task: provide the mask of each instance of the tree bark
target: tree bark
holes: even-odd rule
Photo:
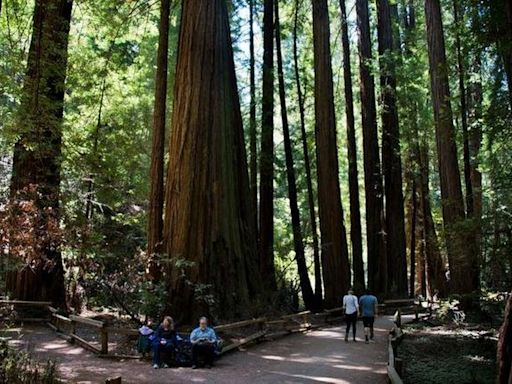
[[[467,244],[471,244],[464,226],[465,222],[464,204],[461,185],[452,115],[443,30],[439,0],[425,0],[425,7],[427,26],[427,36],[430,70],[432,98],[436,131],[436,138],[444,225],[446,236],[446,244],[450,267],[450,287],[453,292],[460,293],[470,293],[477,289],[479,285],[478,263]]]
[[[63,107],[68,53],[67,54],[72,2],[67,0],[36,0],[34,9],[33,28],[19,116],[19,138],[14,147],[13,169],[10,188],[11,199],[21,204],[32,203],[36,209],[30,230],[36,245],[25,242],[27,238],[21,235],[14,235],[10,243],[11,252],[17,248],[27,252],[33,246],[34,251],[28,259],[22,256],[24,265],[9,278],[10,283],[7,288],[15,298],[27,300],[51,300],[55,306],[65,307],[64,273],[60,249],[60,235],[51,235],[59,231],[59,209],[61,166],[61,156]]]
[[[386,203],[385,208],[386,228],[387,236],[386,240],[388,261],[388,282],[387,287],[390,294],[397,297],[408,297],[408,292],[407,266],[404,215],[404,201],[402,187],[402,173],[400,149],[400,139],[398,113],[396,101],[396,78],[392,54],[396,53],[393,41],[393,30],[390,7],[388,0],[377,0],[378,36],[381,94],[382,112],[382,167],[383,171]]]
[[[365,184],[368,267],[368,285],[371,290],[377,293],[385,293],[387,289],[387,261],[383,222],[383,191],[379,153],[374,79],[369,66],[372,60],[368,0],[356,0],[357,24],[359,33],[358,41],[360,68],[360,89],[363,136]]]
[[[293,49],[295,76],[296,87],[297,89],[301,136],[306,176],[308,203],[311,226],[314,264],[315,288],[315,295],[318,306],[322,306],[322,281],[318,234],[312,181],[310,159],[307,138],[305,118],[305,103],[302,91],[299,71],[298,48],[297,40],[298,30],[298,26],[299,0],[295,1],[295,9],[293,35]]]
[[[171,136],[169,147],[169,166],[167,175],[164,232],[164,247],[171,260],[168,266],[169,301],[167,309],[178,317],[178,321],[188,322],[201,313],[224,319],[247,316],[250,292],[262,282],[258,268],[252,264],[256,247],[252,223],[248,173],[241,117],[226,2],[222,0],[183,0],[175,83]]]
[[[274,291],[276,287],[273,248],[273,175],[274,148],[273,135],[274,125],[273,121],[274,97],[273,38],[274,27],[273,22],[274,0],[264,0],[264,6],[263,29],[263,45],[264,49],[263,66],[262,113],[261,145],[260,158],[260,192],[259,227],[259,247],[261,274],[266,277],[265,282],[268,291]]]
[[[279,0],[274,0],[275,12],[276,53],[277,56],[279,92],[285,152],[288,188],[291,217],[294,242],[295,258],[296,259],[302,295],[306,309],[314,311],[318,310],[316,301],[310,281],[305,258],[303,241],[297,197],[297,190],[291,139],[290,138],[286,100],[286,95],[283,70],[283,66],[281,42],[281,34],[279,14]]]
[[[164,195],[164,156],[165,146],[166,114],[167,81],[168,59],[169,27],[170,5],[170,0],[161,0],[159,31],[159,41],[157,57],[157,66],[155,84],[155,95],[153,121],[153,128],[151,157],[150,180],[149,212],[148,223],[148,274],[150,279],[157,282],[161,276],[161,269],[158,257],[162,250],[163,211]]]
[[[360,212],[359,190],[357,162],[357,148],[355,130],[354,108],[353,103],[352,74],[350,58],[350,48],[345,0],[340,0],[342,34],[344,79],[345,101],[347,128],[347,141],[349,172],[350,215],[351,224],[350,231],[350,235],[352,246],[352,259],[354,275],[354,280],[353,285],[356,291],[360,292],[364,290],[365,286],[364,266],[362,254],[362,234]]]
[[[315,108],[316,126],[315,130],[317,163],[319,215],[322,240],[322,267],[326,307],[334,307],[338,305],[340,298],[350,285],[350,273],[346,235],[340,194],[338,160],[332,74],[328,7],[326,0],[313,0],[313,23],[315,82]]]
[[[512,361],[512,295],[510,295],[506,306],[504,321],[500,330],[500,334],[498,342],[498,378],[497,380],[498,384],[508,384],[512,383],[512,369],[511,365]]]

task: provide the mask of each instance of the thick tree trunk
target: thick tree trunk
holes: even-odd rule
[[[273,40],[274,25],[273,24],[274,0],[264,0],[263,35],[263,45],[264,49],[263,66],[262,113],[261,145],[260,158],[260,196],[259,219],[259,244],[260,264],[261,274],[266,277],[265,282],[267,291],[273,291],[276,287],[273,248],[273,178],[274,172],[273,168],[274,150],[273,132],[274,128],[273,117],[274,101],[274,97]]]
[[[498,384],[512,384],[512,293],[509,297],[505,311],[505,316],[503,324],[500,330],[500,334],[498,342],[498,378],[497,380]]]
[[[49,300],[61,307],[65,306],[64,274],[60,250],[59,227],[59,212],[61,156],[63,105],[68,53],[67,52],[71,14],[72,2],[67,0],[36,0],[34,9],[33,30],[24,85],[23,96],[20,107],[19,138],[15,145],[11,186],[11,197],[17,205],[26,203],[33,204],[32,228],[27,228],[34,236],[19,236],[19,228],[10,240],[10,251],[23,260],[23,267],[10,276],[8,289],[15,298],[30,300]]]
[[[256,94],[255,71],[255,57],[254,34],[254,0],[249,0],[250,16],[250,98],[250,120],[249,124],[250,156],[249,165],[250,163],[250,187],[252,202],[252,210],[254,225],[257,235],[258,224],[258,220],[257,173],[257,140],[256,117]]]
[[[355,130],[355,125],[351,71],[350,51],[345,0],[340,0],[342,34],[343,56],[344,82],[347,129],[347,146],[348,152],[349,174],[350,212],[351,227],[350,235],[352,246],[352,257],[354,276],[353,287],[359,292],[363,291],[365,287],[364,265],[362,254],[362,234],[360,212],[357,160],[357,148]]]
[[[326,307],[334,307],[339,305],[339,300],[350,285],[350,270],[348,256],[347,242],[340,193],[338,159],[332,73],[330,46],[330,38],[328,9],[326,0],[313,0],[313,22],[315,73],[315,105],[316,127],[315,132],[316,142],[318,188],[319,215],[322,240],[322,267]]]
[[[368,285],[371,290],[377,293],[385,293],[387,286],[387,259],[383,223],[383,190],[380,163],[377,123],[374,79],[371,73],[370,65],[372,60],[368,0],[356,0],[357,23],[359,32],[358,41],[360,68],[360,89],[363,135],[365,183],[367,242],[368,266]]]
[[[395,64],[392,57],[395,47],[393,41],[393,30],[390,7],[387,0],[377,0],[378,35],[382,114],[382,165],[384,180],[386,202],[385,206],[386,228],[387,236],[386,240],[388,261],[388,282],[387,287],[390,294],[397,297],[407,297],[408,293],[406,248],[402,183],[398,112],[396,102],[396,77],[394,69]]]
[[[175,82],[171,137],[169,151],[169,166],[167,175],[164,232],[164,247],[171,260],[168,269],[170,295],[168,309],[181,321],[191,320],[194,315],[209,313],[217,318],[233,318],[246,316],[248,308],[250,288],[262,283],[258,269],[251,264],[256,247],[252,226],[248,174],[242,124],[226,3],[222,0],[184,0],[183,4]]]
[[[293,156],[288,121],[285,87],[283,68],[281,41],[281,33],[279,15],[279,1],[275,0],[275,22],[276,44],[276,51],[278,67],[278,73],[279,91],[285,152],[289,198],[294,244],[295,256],[299,276],[302,295],[306,309],[310,310],[317,311],[315,298],[309,277],[308,270],[305,258],[303,241],[300,218],[300,214],[298,206],[296,181]]]
[[[297,40],[298,30],[299,0],[296,0],[295,5],[293,36],[293,51],[294,61],[295,79],[297,91],[300,122],[301,137],[304,159],[304,163],[306,175],[307,192],[309,212],[311,225],[313,254],[314,260],[315,294],[317,305],[321,308],[322,302],[322,283],[321,266],[318,237],[313,188],[312,181],[310,159],[307,139],[305,117],[305,103],[302,91],[299,71],[298,48]]]
[[[446,238],[447,251],[449,260],[451,281],[450,287],[453,292],[462,293],[469,293],[479,288],[479,282],[478,263],[467,244],[471,244],[464,226],[465,222],[465,216],[457,154],[455,135],[453,124],[443,30],[439,0],[425,0],[425,7],[427,26],[427,32],[432,98],[436,131],[436,137],[443,215]]]
[[[148,268],[148,274],[151,280],[158,281],[161,275],[160,265],[158,261],[158,256],[161,252],[163,223],[164,185],[164,158],[165,144],[166,112],[167,78],[170,4],[170,0],[161,0],[159,32],[159,41],[157,59],[157,66],[155,84],[155,95],[153,121],[152,149],[151,156],[149,210],[148,225],[148,247],[147,249],[149,261]]]

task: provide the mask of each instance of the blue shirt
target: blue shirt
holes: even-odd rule
[[[359,302],[363,317],[374,317],[375,315],[375,307],[378,303],[377,299],[375,296],[371,295],[364,295],[360,297]]]
[[[208,327],[203,330],[199,327],[195,329],[194,329],[190,335],[190,341],[193,342],[203,339],[213,343],[217,342],[217,336],[215,332],[212,328]]]

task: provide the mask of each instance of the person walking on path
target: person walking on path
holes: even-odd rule
[[[353,340],[356,343],[356,327],[357,321],[359,314],[359,305],[357,297],[353,294],[353,290],[349,288],[348,294],[343,297],[343,310],[345,314],[346,326],[345,342],[348,342],[348,339],[351,326],[352,326]]]
[[[362,318],[364,326],[365,342],[369,344],[369,339],[373,341],[374,337],[374,323],[375,317],[378,312],[378,301],[376,297],[371,294],[369,290],[366,290],[365,294],[359,298],[359,305],[361,309],[362,314]]]

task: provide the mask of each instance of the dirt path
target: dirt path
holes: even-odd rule
[[[387,318],[378,318],[376,324],[376,343],[367,345],[359,338],[357,343],[343,341],[344,331],[340,326],[291,336],[254,346],[245,351],[232,353],[224,356],[212,370],[183,368],[153,370],[147,361],[113,361],[99,358],[77,346],[71,345],[54,335],[46,328],[33,328],[23,329],[19,335],[18,346],[29,350],[36,358],[57,360],[61,377],[68,383],[103,383],[107,377],[123,376],[123,383],[237,383],[294,383],[377,384],[386,382],[386,347],[387,333],[391,326],[391,321]],[[362,324],[358,323],[359,336],[362,337]]]

